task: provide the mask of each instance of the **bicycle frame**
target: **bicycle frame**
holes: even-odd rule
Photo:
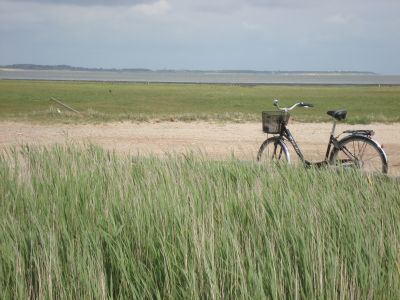
[[[299,146],[290,131],[286,126],[287,125],[283,124],[282,125],[281,131],[279,135],[279,139],[284,141],[285,139],[289,141],[301,161],[307,165],[319,165],[328,164],[329,162],[330,155],[332,150],[336,148],[337,150],[339,147],[339,141],[334,135],[336,127],[336,121],[334,121],[327,148],[324,160],[319,162],[311,162],[305,159],[303,154]],[[350,152],[349,154],[352,156]]]

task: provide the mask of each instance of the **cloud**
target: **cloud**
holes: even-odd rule
[[[253,23],[248,23],[250,22],[243,21],[242,23],[242,27],[248,30],[255,30],[259,29],[259,26]]]
[[[353,23],[356,21],[354,16],[342,14],[333,14],[335,15],[328,16],[325,20],[329,23],[340,25],[345,25]]]
[[[159,1],[155,0],[14,0],[14,2],[37,3],[43,4],[60,5],[67,5],[88,6],[125,6],[146,5],[150,5]]]
[[[170,6],[167,0],[158,0],[160,1],[149,3],[145,3],[139,4],[135,6],[135,10],[140,13],[147,15],[161,15],[165,13],[169,10]]]
[[[317,0],[308,0],[304,1],[290,0],[244,0],[248,5],[262,7],[271,7],[269,8],[278,7],[296,8],[299,7],[307,7],[311,5],[320,2]]]

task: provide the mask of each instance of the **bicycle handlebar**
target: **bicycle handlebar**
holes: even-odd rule
[[[279,106],[279,101],[280,100],[277,99],[273,100],[273,105],[277,107],[277,109],[283,111],[287,112],[299,106],[299,107],[303,107],[307,108],[314,107],[314,105],[310,103],[300,102],[295,104],[290,107],[286,107],[282,108]]]

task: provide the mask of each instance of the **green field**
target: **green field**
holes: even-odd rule
[[[41,122],[96,122],[129,120],[136,121],[163,120],[181,120],[185,121],[198,120],[234,121],[238,122],[259,120],[261,111],[273,109],[272,100],[276,98],[280,99],[282,105],[289,105],[299,100],[316,104],[314,109],[298,109],[291,114],[295,120],[316,122],[330,120],[325,111],[343,108],[348,109],[348,122],[353,123],[386,122],[400,122],[400,86],[286,86],[282,85],[272,86],[254,86],[191,84],[154,84],[95,82],[18,81],[0,80],[0,120],[21,120]],[[81,114],[72,113],[48,100],[53,96],[81,112]],[[61,113],[56,112],[59,108]]]
[[[190,154],[162,158],[150,157],[121,157],[92,146],[67,145],[48,148],[25,147],[9,150],[0,156],[0,299],[70,298],[75,299],[342,299],[400,299],[400,186],[397,180],[386,177],[369,177],[347,170],[319,170],[280,166],[265,169],[254,163],[245,163],[232,159],[228,161],[211,161],[204,157]]]

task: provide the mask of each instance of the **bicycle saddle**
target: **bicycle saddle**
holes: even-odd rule
[[[337,110],[335,111],[328,111],[327,114],[332,117],[338,120],[344,120],[346,118],[347,112],[346,110]]]

